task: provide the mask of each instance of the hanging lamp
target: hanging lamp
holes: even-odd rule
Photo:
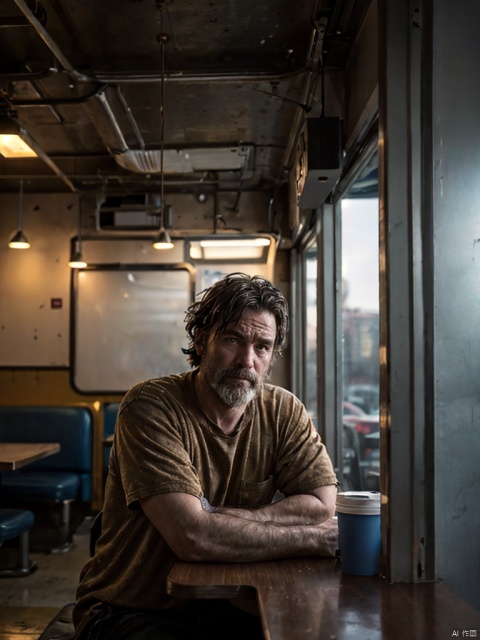
[[[82,198],[80,197],[78,208],[78,236],[74,239],[72,243],[71,254],[68,266],[74,269],[79,269],[87,267],[87,262],[84,260],[82,252],[82,240],[81,236],[82,228]]]
[[[160,183],[161,187],[160,202],[160,218],[161,224],[159,233],[153,243],[154,249],[159,250],[173,249],[174,245],[169,234],[165,227],[165,210],[164,187],[164,145],[165,123],[164,88],[165,80],[165,45],[171,37],[166,33],[161,32],[157,37],[161,46],[161,103],[160,107],[161,117],[161,133],[160,156]],[[161,24],[163,25],[163,20]]]
[[[30,248],[30,244],[25,235],[22,228],[23,204],[23,181],[20,181],[19,198],[18,221],[18,230],[11,239],[8,246],[13,249],[26,249]]]

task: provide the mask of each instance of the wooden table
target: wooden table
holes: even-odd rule
[[[184,598],[257,598],[264,636],[268,640],[393,640],[441,640],[453,637],[480,637],[480,614],[438,583],[404,584],[388,585],[381,577],[361,577],[342,574],[340,561],[336,559],[310,557],[266,562],[221,564],[217,563],[192,563],[178,562],[173,566],[167,581],[167,590],[171,595]]]
[[[52,455],[60,451],[60,443],[0,443],[0,470],[15,470],[23,466],[45,457]]]

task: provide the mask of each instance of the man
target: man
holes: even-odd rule
[[[330,459],[303,405],[290,392],[266,383],[274,358],[282,350],[288,329],[288,308],[283,294],[262,278],[233,273],[215,284],[187,312],[186,327],[191,343],[185,351],[194,371],[139,383],[126,394],[119,411],[106,488],[102,530],[95,554],[82,571],[74,618],[78,637],[109,640],[158,638],[167,639],[262,638],[257,618],[224,601],[179,602],[166,594],[166,576],[177,558],[187,561],[244,562],[313,554],[334,555],[338,534],[334,520],[336,480]],[[285,497],[274,502],[276,491]]]

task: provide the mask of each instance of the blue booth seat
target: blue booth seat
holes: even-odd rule
[[[93,456],[93,417],[88,407],[36,406],[2,406],[0,410],[0,442],[56,442],[60,444],[60,452],[32,463],[15,471],[2,472],[0,501],[2,506],[27,508],[34,512],[36,521],[31,533],[31,549],[38,551],[68,550],[73,533],[90,510],[92,496]]]
[[[0,547],[4,542],[18,538],[17,564],[12,567],[6,567],[0,566],[0,577],[13,577],[29,575],[36,569],[36,563],[29,560],[29,532],[34,523],[35,518],[32,511],[20,509],[0,509]]]
[[[14,472],[4,472],[2,476],[2,484],[5,488],[5,494],[10,498],[23,498],[27,492],[31,499],[50,500],[56,501],[71,500],[75,499],[79,494],[81,487],[81,480],[79,475],[67,472],[47,471],[28,471]]]

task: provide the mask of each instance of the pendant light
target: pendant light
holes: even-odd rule
[[[23,202],[23,181],[20,181],[19,198],[18,223],[18,230],[14,235],[9,242],[9,247],[13,249],[26,249],[30,248],[30,244],[27,239],[22,229]]]
[[[71,254],[70,259],[68,263],[70,267],[75,269],[79,269],[87,267],[87,262],[83,259],[82,250],[82,241],[81,237],[82,227],[82,197],[80,197],[78,205],[78,234],[77,238],[73,239],[72,243]]]
[[[164,136],[165,130],[164,95],[165,73],[165,45],[171,37],[166,33],[161,32],[157,37],[161,47],[161,103],[160,107],[161,117],[161,133],[160,156],[160,182],[161,186],[160,205],[160,217],[161,225],[159,234],[153,243],[154,249],[161,250],[170,249],[174,247],[168,232],[165,227],[165,211],[164,186]],[[163,27],[163,19],[161,23]]]
[[[162,250],[169,249],[173,248],[174,246],[173,242],[172,242],[167,230],[162,227],[160,231],[153,244],[153,247],[158,250]]]

